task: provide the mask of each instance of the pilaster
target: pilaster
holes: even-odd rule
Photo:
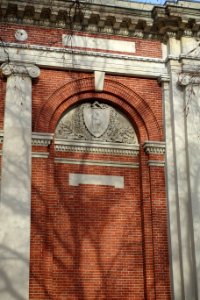
[[[170,272],[172,290],[172,294],[175,300],[179,300],[183,299],[182,273],[181,250],[180,240],[179,217],[178,194],[176,187],[177,182],[175,162],[174,149],[174,142],[173,140],[174,136],[173,125],[172,104],[170,94],[170,77],[163,77],[159,78],[162,85],[163,97],[164,101],[163,105],[164,109],[165,127],[166,152],[165,156],[166,162],[166,181],[168,204],[168,224],[169,248],[169,255],[171,267]]]
[[[199,133],[200,127],[200,70],[194,73],[192,69],[194,64],[191,61],[191,72],[185,73],[183,72],[179,77],[179,85],[183,88],[185,96],[185,103],[186,125],[187,158],[188,167],[189,185],[189,198],[191,202],[190,212],[192,216],[192,229],[193,247],[194,273],[195,277],[194,279],[196,295],[196,299],[200,299],[200,217],[200,189],[199,185],[200,165],[199,159],[200,147],[200,137]]]
[[[1,297],[6,300],[15,299],[29,299],[29,266],[30,244],[30,220],[31,186],[31,144],[32,122],[32,84],[31,79],[39,76],[39,68],[33,65],[21,63],[9,63],[5,63],[1,66],[2,72],[7,78],[4,121],[4,135],[2,165],[1,195],[0,224],[0,254],[1,258],[0,263],[1,274],[0,279]]]
[[[194,237],[193,224],[194,220],[191,210],[192,204],[190,186],[190,167],[188,163],[188,151],[189,147],[187,133],[186,99],[184,91],[178,83],[180,79],[180,75],[183,71],[183,67],[180,58],[182,53],[184,53],[184,45],[187,45],[188,37],[183,37],[180,42],[173,33],[168,33],[168,52],[167,65],[169,77],[169,81],[162,79],[164,101],[165,115],[166,154],[166,171],[168,200],[169,222],[169,230],[171,258],[171,278],[173,299],[178,300],[188,299],[193,300],[198,299],[197,292],[197,282],[194,249]],[[187,76],[184,79],[186,80]]]

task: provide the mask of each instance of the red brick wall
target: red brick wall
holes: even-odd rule
[[[152,155],[148,156],[141,147],[139,156],[134,158],[109,155],[55,152],[53,143],[50,148],[41,148],[45,151],[50,151],[49,159],[33,158],[32,198],[31,257],[30,299],[75,299],[131,299],[152,299],[165,300],[170,299],[168,248],[167,237],[167,216],[164,171],[164,167],[148,167],[148,160],[164,160],[163,156]],[[93,74],[46,70],[42,70],[40,78],[33,83],[33,130],[44,132],[54,132],[56,124],[64,111],[72,105],[91,98],[101,99],[121,109],[130,119],[134,125],[141,145],[147,140],[163,141],[162,118],[162,106],[161,89],[156,80],[107,75],[103,93],[94,93]],[[114,187],[86,185],[75,187],[68,187],[68,177],[70,172],[77,173],[125,176],[125,189],[116,189]],[[104,161],[108,160],[140,163],[138,169],[110,167],[59,164],[54,162],[55,157],[100,160]],[[39,147],[34,147],[34,151],[41,151]]]
[[[68,30],[62,29],[49,29],[41,27],[20,25],[20,29],[25,29],[28,34],[28,39],[21,43],[31,45],[39,45],[51,47],[63,47],[62,42],[62,34],[72,34]],[[120,40],[131,41],[136,43],[136,53],[129,53],[130,55],[139,56],[161,58],[162,56],[162,52],[161,45],[160,41],[152,40],[147,40],[131,37],[124,37],[102,34],[98,34],[98,35],[80,32],[74,33],[75,34],[94,37],[111,39]],[[15,30],[19,29],[19,25],[13,24],[1,24],[0,36],[4,42],[15,42],[19,43],[21,42],[15,40]],[[103,52],[119,53],[123,54],[124,53],[127,55],[127,52],[124,52],[121,49],[119,52],[115,51],[107,51],[103,50]],[[89,49],[93,50],[101,52],[101,50]]]

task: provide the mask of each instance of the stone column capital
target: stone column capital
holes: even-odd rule
[[[200,72],[196,72],[190,73],[182,72],[184,73],[179,74],[178,80],[178,84],[181,86],[186,86],[191,84],[196,85],[200,85]]]
[[[162,75],[158,78],[158,82],[161,84],[168,83],[170,82],[170,78],[168,74],[164,75]]]
[[[8,77],[11,75],[17,75],[26,76],[32,78],[37,78],[40,74],[40,69],[36,66],[35,65],[21,62],[6,62],[1,65],[1,69],[4,76]]]

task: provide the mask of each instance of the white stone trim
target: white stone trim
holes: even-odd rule
[[[69,185],[72,186],[77,186],[81,184],[85,184],[98,185],[112,186],[116,188],[120,188],[120,189],[124,188],[124,176],[119,176],[103,175],[87,174],[83,174],[69,173]]]
[[[32,45],[14,43],[4,42],[0,42],[0,46],[13,49],[29,50],[34,50],[38,51],[55,53],[68,54],[81,55],[88,56],[103,57],[108,58],[130,60],[142,62],[148,62],[159,63],[163,63],[163,65],[166,61],[166,59],[160,58],[147,57],[141,56],[137,56],[124,54],[101,52],[93,50],[94,51],[90,51],[78,49],[58,47],[54,47],[38,45],[30,44]],[[3,56],[0,60],[0,61],[4,62]],[[34,51],[30,51],[30,54],[34,53],[32,52]],[[179,59],[179,57],[176,58]],[[4,55],[5,57],[5,52]]]
[[[168,202],[168,208],[170,252],[171,268],[172,294],[173,300],[186,299],[200,299],[197,295],[197,274],[195,268],[194,245],[194,235],[192,223],[190,191],[189,177],[187,155],[188,146],[186,138],[187,132],[185,114],[185,106],[184,89],[178,86],[179,76],[183,71],[182,66],[183,60],[175,61],[170,60],[167,65],[169,71],[170,79],[169,86],[165,85],[164,90],[165,120],[165,132],[167,145],[166,158],[166,175]],[[171,54],[179,56],[182,50],[184,53],[184,45],[180,45],[180,40],[173,39],[169,39],[168,44],[168,49]]]
[[[41,133],[33,132],[32,135],[32,145],[35,146],[49,146],[51,143],[53,139],[54,134],[45,133]]]
[[[0,221],[0,242],[4,244],[0,251],[0,255],[5,258],[0,260],[0,268],[2,273],[6,279],[11,285],[1,291],[1,299],[8,299],[14,298],[25,299],[29,299],[30,251],[31,198],[31,144],[32,122],[32,78],[36,78],[40,72],[39,68],[34,65],[21,62],[17,63],[4,63],[1,67],[2,73],[7,76],[4,121],[4,134],[1,177],[1,198]],[[1,276],[0,281],[0,285],[6,286],[2,281],[3,277]]]
[[[146,141],[143,145],[143,150],[144,148],[145,153],[150,154],[164,154],[165,152],[165,142],[150,141]]]
[[[77,152],[94,153],[107,154],[120,155],[133,156],[137,156],[139,153],[139,145],[128,145],[124,144],[108,143],[94,142],[96,143],[82,142],[78,142],[72,141],[67,142],[63,140],[55,140],[55,147],[56,151],[69,152]]]
[[[14,75],[27,76],[31,78],[37,78],[40,74],[40,69],[36,66],[32,64],[17,62],[6,62],[1,65],[1,69],[4,76],[9,77],[7,76]]]
[[[127,168],[135,169],[139,168],[139,163],[133,162],[129,162],[111,161],[94,160],[80,159],[60,158],[55,158],[55,163],[69,164],[82,165],[87,165],[112,167]]]
[[[47,152],[32,152],[32,158],[48,158],[49,157],[49,153]]]
[[[120,52],[124,52],[135,53],[136,49],[135,48],[135,42],[127,40],[122,40],[114,39],[116,40],[105,38],[93,37],[80,35],[76,34],[72,36],[68,34],[63,34],[62,37],[62,42],[63,46],[66,46],[74,48],[74,47],[95,49],[102,50],[113,51]]]
[[[54,134],[48,133],[42,133],[32,132],[32,145],[35,146],[49,146],[53,140]],[[0,132],[0,144],[2,144],[3,143],[4,133],[2,129]]]
[[[148,166],[149,166],[152,167],[150,166],[159,167],[164,167],[165,165],[165,161],[150,160],[148,162]]]
[[[6,47],[10,60],[15,61],[20,61],[22,60],[28,63],[35,63],[42,68],[54,68],[63,70],[67,70],[71,69],[76,70],[82,70],[92,72],[97,71],[95,70],[106,72],[112,74],[123,74],[137,76],[144,76],[147,78],[158,78],[162,74],[167,74],[167,70],[163,59],[143,57],[136,57],[136,56],[113,54],[109,53],[93,52],[60,48],[25,45],[10,43],[5,43],[5,46],[0,47],[0,61],[3,62],[7,60],[7,57],[4,51],[4,47]],[[1,42],[0,45],[4,45]]]
[[[186,86],[192,84],[193,86],[195,85],[199,85],[200,83],[200,65],[196,65],[196,63],[193,67],[193,65],[188,65],[187,67],[191,72],[192,73],[186,72],[184,72],[180,73],[178,80],[178,84],[181,86]],[[197,67],[198,72],[193,72],[192,68],[196,68]]]
[[[103,91],[104,85],[105,76],[105,72],[99,71],[95,71],[94,74],[94,82],[95,90],[96,92],[100,92]]]
[[[169,75],[163,74],[165,75],[161,75],[158,79],[158,80],[161,84],[165,82],[169,82],[170,80],[170,79]]]

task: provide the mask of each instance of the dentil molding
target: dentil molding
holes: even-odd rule
[[[105,1],[95,0],[91,1],[87,0],[78,2],[79,8],[72,4],[76,2],[68,1],[46,0],[42,1],[34,0],[3,0],[0,4],[0,21],[8,23],[16,23],[41,26],[68,29],[66,30],[81,31],[105,34],[111,34],[125,36],[132,36],[141,38],[146,37],[166,40],[169,36],[168,32],[172,32],[175,37],[179,38],[182,36],[200,36],[199,11],[199,3],[194,3],[192,8],[188,2],[181,6],[172,4],[168,0],[164,6],[156,6],[143,3],[134,3],[127,1]],[[73,23],[69,21],[74,19]]]
[[[146,141],[143,145],[143,148],[146,154],[164,154],[165,152],[165,142],[150,141]]]
[[[44,146],[46,147],[50,145],[53,139],[54,134],[43,133],[39,133],[33,132],[32,135],[32,145],[35,146]]]

